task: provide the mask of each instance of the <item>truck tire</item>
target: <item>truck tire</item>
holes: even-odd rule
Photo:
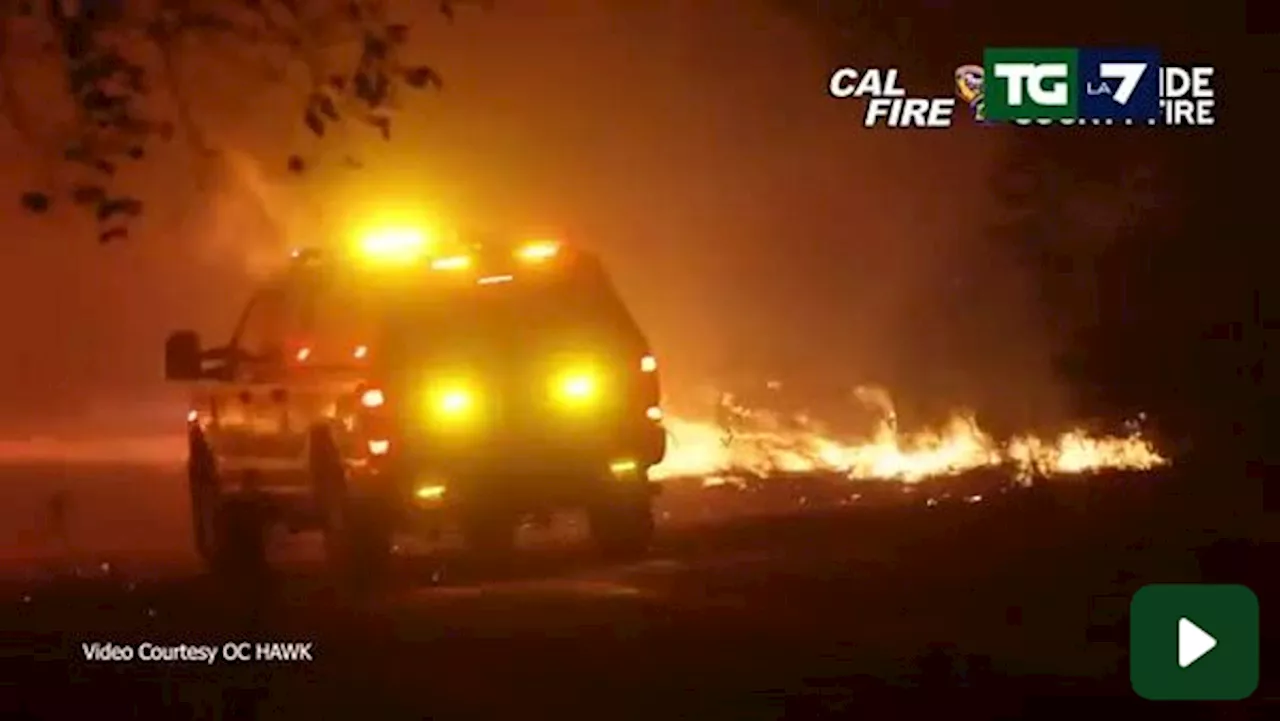
[[[363,586],[383,581],[390,567],[393,538],[393,515],[390,500],[376,493],[353,493],[348,484],[346,468],[328,429],[313,429],[310,440],[310,470],[319,508],[326,556],[331,567],[343,582]]]
[[[224,496],[220,493],[216,465],[203,440],[197,436],[191,439],[188,472],[192,511],[193,532],[196,549],[207,569],[217,575],[236,581],[253,581],[264,577],[268,568],[266,547],[265,518],[260,505],[251,500]]]
[[[188,476],[192,519],[193,539],[197,553],[206,566],[212,566],[214,557],[214,541],[216,534],[216,511],[219,499],[219,493],[216,470],[213,460],[202,439],[193,434],[190,444],[188,463]]]
[[[232,581],[244,583],[257,583],[264,579],[268,571],[266,523],[265,515],[261,504],[249,499],[233,498],[223,498],[218,502],[214,517],[215,536],[210,567],[216,574]]]
[[[643,557],[651,547],[655,531],[655,525],[650,494],[628,488],[626,492],[610,494],[587,510],[591,538],[599,551],[610,560],[633,560]]]

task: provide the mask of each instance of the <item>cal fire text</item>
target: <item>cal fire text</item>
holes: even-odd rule
[[[864,127],[909,128],[947,128],[951,126],[956,100],[952,97],[911,97],[899,83],[899,70],[895,68],[868,68],[861,70],[850,67],[841,67],[832,72],[829,84],[829,94],[836,99],[855,98],[865,98],[867,102],[864,113]]]

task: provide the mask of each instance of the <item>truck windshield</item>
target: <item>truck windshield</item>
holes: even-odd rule
[[[404,321],[424,326],[441,335],[490,336],[514,337],[556,329],[575,329],[606,331],[631,331],[632,320],[613,290],[603,285],[592,287],[577,283],[522,283],[514,281],[478,287],[456,295],[443,294],[403,314]]]
[[[318,295],[313,318],[320,337],[340,347],[366,342],[399,355],[479,354],[516,360],[527,353],[539,353],[553,346],[588,347],[631,354],[643,354],[648,344],[605,273],[590,266],[582,271],[547,277],[504,277],[498,282],[416,286],[412,288],[346,287],[332,285]]]

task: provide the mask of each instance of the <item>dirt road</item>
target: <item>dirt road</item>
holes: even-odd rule
[[[450,549],[404,552],[392,587],[355,599],[332,588],[311,542],[302,537],[281,549],[278,576],[261,596],[221,587],[200,573],[188,551],[185,498],[178,475],[153,469],[15,469],[6,474],[0,504],[6,509],[0,631],[8,639],[2,676],[16,693],[0,693],[3,717],[83,717],[89,712],[139,718],[562,718],[604,714],[616,718],[850,718],[859,711],[887,718],[1074,718],[1094,710],[1138,712],[1146,708],[1128,689],[1122,617],[1128,594],[1146,582],[1202,579],[1205,530],[1167,522],[1163,497],[1151,481],[1063,486],[1051,491],[937,495],[923,488],[892,501],[797,484],[760,493],[677,485],[662,498],[663,536],[650,560],[625,566],[602,565],[586,548],[572,525],[528,535],[529,551],[517,570],[478,569]],[[86,661],[82,643],[162,646],[272,642],[310,643],[310,661],[114,662]],[[48,492],[67,488],[70,555],[48,535]],[[1162,718],[1215,718],[1221,707],[1161,706]],[[1274,713],[1259,700],[1243,713]],[[1273,683],[1255,698],[1280,695]]]

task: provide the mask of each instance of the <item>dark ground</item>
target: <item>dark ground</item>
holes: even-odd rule
[[[568,530],[536,533],[518,573],[471,568],[449,549],[404,555],[395,586],[364,599],[343,597],[330,588],[308,541],[289,543],[272,592],[255,600],[201,576],[188,552],[185,499],[177,474],[124,468],[96,469],[12,469],[3,474],[0,603],[0,718],[588,718],[1001,718],[1078,719],[1085,713],[1158,714],[1160,718],[1280,718],[1273,627],[1265,629],[1263,686],[1251,701],[1235,704],[1151,704],[1129,691],[1125,650],[1127,596],[1146,582],[1211,580],[1248,582],[1262,597],[1264,625],[1276,605],[1274,549],[1231,539],[1260,534],[1255,504],[1188,492],[1182,473],[1076,481],[1001,493],[986,479],[965,479],[987,491],[919,487],[909,494],[887,485],[833,486],[811,481],[778,482],[761,492],[673,484],[662,500],[663,536],[650,561],[627,566],[601,565]],[[78,644],[97,640],[127,642],[313,641],[315,662],[187,665],[87,663]],[[45,532],[48,493],[59,486],[69,489],[73,558],[53,546]]]

